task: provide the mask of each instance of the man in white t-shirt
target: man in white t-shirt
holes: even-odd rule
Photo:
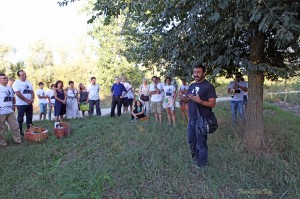
[[[7,76],[5,74],[1,73],[0,74],[0,146],[7,146],[7,143],[5,138],[4,135],[6,128],[6,121],[11,129],[13,137],[15,143],[19,144],[22,142],[20,134],[20,130],[14,113],[15,107],[15,100],[13,91],[11,87],[7,86],[8,80]]]
[[[39,82],[39,88],[36,92],[37,97],[38,95],[39,102],[40,112],[39,119],[41,120],[43,115],[43,120],[45,120],[47,111],[47,103],[48,95],[47,97],[46,93],[43,88],[44,87],[44,83],[43,82]]]
[[[51,84],[51,88],[46,92],[46,94],[48,97],[49,104],[48,113],[48,119],[51,120],[52,109],[54,109],[55,101],[54,91],[55,89],[55,84]]]
[[[97,116],[101,116],[100,102],[100,98],[99,94],[100,90],[100,85],[96,83],[96,79],[95,77],[91,77],[91,83],[88,87],[87,89],[89,93],[89,114],[90,116],[93,115],[94,111],[94,106],[96,106],[96,112]]]
[[[244,92],[247,92],[248,90],[247,85],[243,82],[241,81],[242,75],[241,73],[236,73],[235,77],[235,81],[230,82],[229,86],[228,87],[228,94],[231,94],[231,101],[230,103],[232,115],[232,119],[235,124],[237,121],[237,110],[239,113],[240,117],[244,122],[245,118],[243,103],[243,98]]]
[[[33,88],[31,83],[27,80],[25,79],[27,78],[26,74],[24,70],[19,70],[17,73],[18,78],[19,79],[14,82],[12,87],[16,95],[16,104],[18,112],[17,121],[18,121],[21,134],[23,135],[22,126],[24,119],[24,114],[26,114],[26,121],[27,129],[31,127],[29,126],[32,125],[33,107],[34,98],[35,96]]]
[[[161,125],[162,123],[162,113],[163,109],[162,104],[162,97],[161,93],[163,89],[162,84],[158,82],[158,78],[157,76],[153,76],[152,79],[152,84],[150,84],[149,93],[151,96],[151,101],[150,105],[151,109],[151,113],[154,113],[154,115],[157,123],[158,121]]]
[[[119,83],[123,84],[127,92],[124,93],[124,97],[123,95],[122,97],[123,113],[127,113],[128,111],[129,102],[128,93],[132,90],[132,86],[126,81],[126,77],[122,77],[121,80],[121,82]]]

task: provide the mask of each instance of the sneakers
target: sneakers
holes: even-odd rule
[[[133,119],[132,121],[131,119],[131,123],[137,123],[139,121],[137,119]]]

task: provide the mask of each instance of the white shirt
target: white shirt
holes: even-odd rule
[[[123,84],[127,92],[125,96],[124,94],[125,99],[127,96],[129,99],[130,93],[129,92],[131,91],[132,93],[132,89],[129,89],[133,87],[127,82],[123,82],[125,83],[121,82],[119,83]],[[129,93],[129,96],[128,94]]]
[[[67,91],[67,97],[72,98],[76,98],[77,100],[76,96],[77,98],[77,92],[78,94],[77,89],[73,89],[73,90],[69,88]]]
[[[179,89],[179,91],[182,91],[190,89],[189,88],[189,86],[187,85],[183,86],[185,85],[181,85]],[[186,94],[182,94],[182,97],[186,97]]]
[[[100,99],[99,94],[100,88],[99,84],[95,84],[95,85],[90,84],[87,89],[89,93],[89,100],[98,100]]]
[[[243,97],[244,93],[242,90],[243,89],[237,88],[239,89],[235,89],[235,94],[234,92],[232,99],[231,97],[231,101],[243,101]],[[232,92],[232,90],[236,81],[231,81],[228,87]],[[239,81],[241,82],[237,82],[238,85],[244,87],[248,88],[247,87],[247,86],[245,82]]]
[[[164,89],[165,96],[166,98],[170,98],[174,97],[174,94],[176,90],[175,86],[171,85],[165,85],[163,89]]]
[[[39,89],[36,91],[36,95],[39,96],[46,96],[46,94],[44,90],[43,89]],[[39,98],[39,103],[42,104],[47,104],[47,99],[45,98]]]
[[[13,107],[13,101],[14,93],[11,87],[5,86],[0,85],[0,115],[9,114],[13,112],[12,105]]]
[[[54,104],[55,102],[54,90],[50,89],[46,92],[46,94],[50,99],[51,103]]]
[[[31,100],[32,100],[32,96],[33,88],[31,83],[27,80],[23,81],[17,80],[13,83],[12,87],[14,91],[15,92],[19,91],[26,99]],[[29,104],[21,99],[16,95],[15,97],[16,99],[16,105],[29,105]]]
[[[160,94],[152,94],[151,97],[151,101],[156,102],[162,101],[162,95]],[[154,87],[154,86],[153,82],[151,85],[150,83],[150,87],[149,91],[151,92],[156,91]],[[163,89],[162,84],[160,83],[159,84],[158,82],[157,87],[162,93]]]

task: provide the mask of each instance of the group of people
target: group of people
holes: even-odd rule
[[[42,82],[39,83],[39,89],[35,92],[39,100],[40,112],[40,121],[42,118],[45,120],[47,112],[47,104],[48,106],[48,118],[50,121],[53,108],[54,110],[55,121],[58,122],[58,121],[62,122],[64,114],[68,118],[76,118],[80,117],[80,110],[82,113],[83,118],[86,114],[87,111],[89,116],[94,114],[94,107],[96,107],[96,114],[100,116],[101,115],[100,102],[100,98],[99,94],[100,88],[99,84],[96,83],[96,78],[92,76],[90,85],[86,88],[84,84],[82,83],[79,84],[79,89],[75,88],[73,81],[69,81],[67,86],[65,89],[63,82],[59,80],[54,84],[52,84],[50,89],[46,92],[43,87],[44,87],[44,83]]]
[[[212,110],[216,105],[216,99],[217,97],[214,86],[205,79],[205,74],[206,68],[201,65],[195,65],[193,71],[193,75],[194,83],[188,86],[184,80],[178,90],[170,77],[166,77],[164,83],[160,81],[160,77],[154,76],[151,78],[152,82],[149,86],[147,79],[143,79],[143,83],[139,86],[137,96],[135,96],[135,90],[131,84],[127,82],[126,77],[116,77],[115,82],[111,88],[112,103],[111,108],[111,117],[115,117],[115,110],[117,106],[117,115],[121,117],[121,110],[123,105],[123,113],[131,112],[131,121],[136,122],[142,118],[149,118],[152,112],[156,122],[162,123],[162,113],[165,108],[168,120],[168,125],[176,125],[175,107],[175,103],[178,96],[183,119],[188,122],[188,141],[191,151],[191,155],[195,162],[197,167],[200,168],[207,165],[208,152],[207,139],[207,134],[204,133],[203,126],[199,125],[199,115],[204,118],[211,114]],[[94,113],[94,106],[96,106],[96,114],[101,115],[99,91],[101,87],[96,82],[96,78],[92,76],[90,85],[86,88],[84,84],[80,83],[78,89],[74,88],[74,81],[69,81],[69,86],[65,89],[62,81],[58,81],[51,85],[51,89],[45,93],[43,86],[45,85],[40,81],[36,94],[39,100],[40,110],[40,119],[45,119],[48,105],[48,118],[50,121],[53,107],[54,109],[55,122],[62,121],[64,113],[69,118],[78,117],[80,109],[84,117],[86,110],[90,116]],[[8,85],[8,77],[4,74],[0,72],[0,146],[7,146],[4,134],[7,122],[12,130],[13,138],[15,143],[21,143],[22,126],[24,114],[26,114],[26,124],[28,129],[32,125],[33,101],[34,103],[35,93],[31,83],[27,80],[25,71],[19,70],[17,73],[18,79],[12,85]],[[245,104],[244,95],[248,90],[248,86],[245,82],[241,81],[241,74],[236,74],[236,80],[230,83],[228,87],[228,93],[232,94],[231,107],[233,120],[236,121],[236,110],[238,110],[243,120],[244,118],[243,104]],[[15,107],[18,111],[17,120],[14,113]]]
[[[121,114],[121,109],[123,105],[123,111],[125,114],[130,106],[131,118],[131,122],[136,122],[140,119],[145,118],[149,118],[151,112],[154,115],[156,122],[162,123],[162,114],[164,109],[166,110],[168,121],[167,125],[176,125],[176,116],[175,112],[176,100],[178,96],[180,99],[180,105],[182,113],[183,120],[186,121],[188,120],[188,101],[186,97],[186,93],[189,87],[183,79],[178,92],[176,85],[172,84],[172,80],[170,77],[166,77],[165,81],[161,82],[159,77],[153,75],[152,82],[149,86],[148,81],[145,77],[142,83],[139,87],[138,92],[135,98],[135,90],[131,84],[126,81],[128,80],[124,77],[116,77],[114,83],[111,88],[112,103],[111,110],[111,117],[115,117],[115,109],[117,105],[117,113],[119,117]]]
[[[74,118],[79,117],[79,111],[82,106],[82,115],[85,116],[85,111],[87,111],[89,115],[93,115],[94,111],[94,106],[96,106],[96,114],[101,115],[99,91],[100,91],[100,86],[96,82],[96,77],[91,77],[91,84],[86,88],[83,83],[79,83],[79,89],[75,89],[73,81],[69,81],[69,86],[65,89],[62,81],[58,80],[55,84],[52,84],[50,89],[46,92],[44,89],[44,82],[39,82],[39,88],[35,93],[31,82],[27,80],[26,72],[20,69],[17,73],[18,78],[15,82],[14,79],[9,79],[5,74],[1,73],[0,74],[0,146],[6,146],[7,143],[4,137],[4,133],[7,127],[5,123],[7,123],[12,130],[13,138],[15,143],[22,143],[21,135],[24,135],[23,130],[24,114],[26,117],[26,125],[27,129],[32,126],[33,110],[33,105],[36,94],[38,98],[40,110],[40,120],[46,118],[47,110],[48,105],[48,118],[50,121],[53,108],[54,110],[55,122],[62,121],[64,114],[69,118]],[[16,119],[14,112],[17,108],[17,117]]]

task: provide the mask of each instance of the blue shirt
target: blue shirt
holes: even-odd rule
[[[119,83],[120,84],[114,83],[111,89],[111,92],[113,92],[113,95],[116,96],[121,96],[123,91],[127,92],[127,91],[123,84]]]

